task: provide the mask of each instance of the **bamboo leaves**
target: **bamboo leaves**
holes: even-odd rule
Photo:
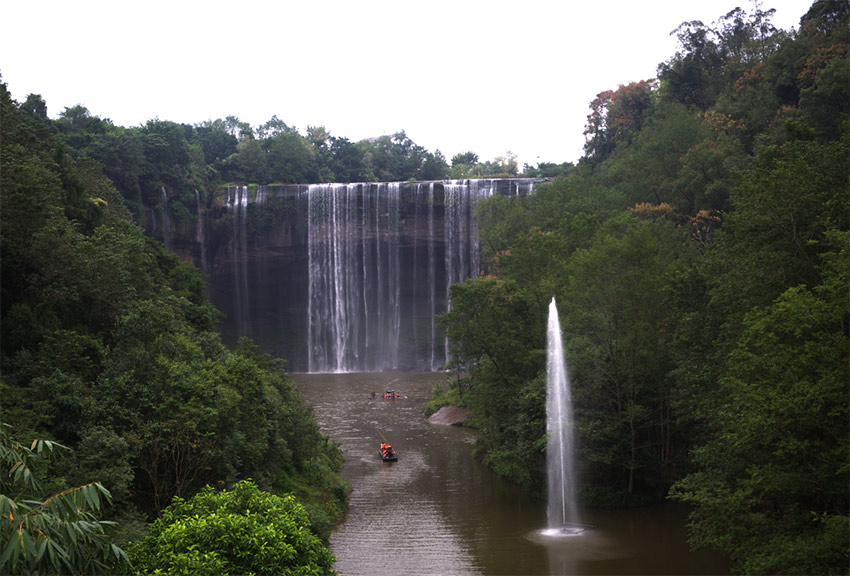
[[[7,425],[0,423],[0,572],[7,574],[40,573],[45,574],[84,573],[113,571],[127,561],[125,553],[112,542],[111,532],[116,523],[97,519],[97,514],[105,503],[111,503],[111,496],[108,490],[96,482],[66,489],[48,496],[39,482],[43,466],[47,464],[58,448],[68,450],[63,445],[47,440],[36,439],[28,446],[16,440],[10,433]]]

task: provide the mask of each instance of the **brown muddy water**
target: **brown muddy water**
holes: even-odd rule
[[[431,425],[423,415],[433,384],[445,381],[443,373],[356,373],[352,374],[292,374],[294,380],[314,410],[322,430],[340,444],[346,459],[342,474],[353,486],[348,513],[331,538],[330,547],[337,559],[335,568],[341,576],[422,575],[461,576],[481,575],[666,574],[729,574],[729,563],[723,556],[707,552],[691,552],[686,542],[685,513],[681,507],[669,505],[635,510],[583,510],[582,521],[595,527],[575,537],[548,538],[540,534],[546,527],[546,502],[535,501],[492,474],[472,457],[475,433],[463,428]],[[398,452],[398,462],[383,463],[378,455],[382,434]],[[379,397],[388,387],[400,391],[407,398],[386,401]]]

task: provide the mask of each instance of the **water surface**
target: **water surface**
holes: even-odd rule
[[[444,380],[442,373],[360,373],[352,374],[293,374],[294,380],[312,406],[322,429],[341,445],[347,459],[342,474],[353,485],[349,512],[331,538],[331,550],[337,557],[335,568],[342,576],[431,575],[662,574],[728,574],[729,564],[721,555],[689,552],[684,527],[684,513],[680,507],[667,506],[629,511],[583,510],[582,521],[596,527],[571,538],[547,538],[540,533],[547,527],[546,503],[531,499],[498,478],[472,458],[474,433],[463,428],[432,425],[422,416],[433,385]],[[378,454],[382,435],[396,448],[399,462],[383,463]],[[408,397],[398,400],[382,400],[379,395],[388,388],[397,389]]]

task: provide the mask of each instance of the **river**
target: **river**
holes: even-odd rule
[[[335,568],[341,576],[422,575],[462,576],[481,575],[616,574],[729,574],[729,563],[721,556],[707,552],[690,552],[686,540],[683,508],[671,505],[625,511],[583,510],[583,521],[595,527],[576,537],[553,539],[539,535],[546,526],[546,505],[521,494],[515,487],[499,479],[472,457],[474,433],[467,429],[429,424],[423,413],[433,385],[444,380],[443,373],[356,373],[352,374],[292,374],[293,379],[313,409],[323,431],[340,444],[346,459],[342,475],[353,485],[349,511],[331,537],[330,546],[337,559]],[[383,463],[378,455],[382,434],[395,447],[399,462]],[[379,398],[386,388],[398,389],[406,398],[388,401]]]

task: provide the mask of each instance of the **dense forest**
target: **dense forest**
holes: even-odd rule
[[[728,553],[736,571],[746,573],[847,573],[850,566],[850,448],[848,426],[850,263],[850,41],[845,0],[816,0],[794,31],[775,30],[770,11],[734,9],[710,25],[689,21],[678,27],[679,51],[658,66],[657,77],[602,91],[589,106],[585,154],[577,164],[523,166],[522,174],[552,179],[529,196],[494,197],[478,207],[485,274],[451,288],[452,310],[440,317],[453,346],[453,385],[432,404],[451,402],[467,406],[484,463],[530,492],[545,493],[545,328],[548,303],[554,295],[559,304],[576,407],[582,501],[594,506],[632,506],[672,499],[691,504],[690,535],[692,544]],[[240,572],[325,573],[334,563],[325,546],[332,524],[345,508],[348,486],[340,479],[341,451],[324,435],[285,371],[285,361],[267,356],[247,339],[231,349],[222,344],[201,274],[141,232],[146,207],[158,206],[165,188],[174,219],[194,217],[196,192],[204,197],[223,183],[292,183],[421,180],[519,175],[513,155],[482,162],[473,151],[446,159],[415,144],[404,132],[357,143],[312,126],[304,134],[275,117],[256,128],[233,117],[191,125],[156,119],[137,127],[119,127],[78,104],[51,120],[39,94],[17,103],[0,83],[0,249],[0,565],[3,573]]]
[[[658,67],[658,77],[600,93],[590,106],[585,155],[573,170],[526,197],[493,197],[480,207],[481,241],[486,253],[487,275],[452,287],[452,309],[442,317],[451,339],[458,378],[447,400],[467,405],[481,434],[479,451],[494,470],[533,491],[545,491],[545,328],[548,303],[554,295],[558,303],[572,379],[581,465],[579,490],[585,504],[623,506],[670,498],[691,504],[691,543],[728,552],[736,571],[748,573],[848,573],[848,506],[848,345],[850,182],[848,135],[848,5],[845,1],[818,0],[801,19],[799,31],[777,31],[770,24],[771,11],[731,11],[712,25],[688,21],[678,28],[679,50]]]
[[[0,85],[0,125],[2,129],[2,210],[0,277],[2,376],[0,386],[0,573],[119,573],[123,572],[222,573],[268,572],[318,574],[329,572],[334,560],[325,546],[332,525],[345,510],[349,488],[338,474],[342,464],[341,450],[320,432],[314,416],[283,369],[283,361],[264,355],[250,340],[228,350],[215,328],[219,313],[207,302],[202,274],[146,236],[131,217],[132,191],[156,181],[187,179],[194,169],[188,145],[185,156],[169,157],[168,134],[183,136],[183,128],[156,121],[123,140],[128,132],[87,116],[48,121],[43,103],[36,97],[19,106]],[[140,162],[138,171],[116,172],[105,156],[127,154]],[[267,539],[273,525],[278,539]]]

